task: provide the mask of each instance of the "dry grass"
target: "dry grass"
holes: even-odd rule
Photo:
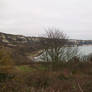
[[[32,67],[30,66],[26,67],[28,66],[23,66],[17,67],[21,70],[20,72],[19,72],[15,73],[13,73],[14,76],[13,77],[9,77],[9,80],[8,78],[1,82],[0,83],[0,92],[91,92],[92,90],[92,63],[80,63],[74,64],[74,63],[70,65],[70,64],[67,65],[63,64],[61,68],[62,69],[58,68],[60,70],[51,70],[49,69],[47,70],[39,68],[38,70],[38,67],[42,67],[42,65],[43,65],[44,68],[45,64],[40,64],[40,63],[38,64],[36,66],[36,64]],[[35,70],[35,71],[32,70],[36,69]],[[21,71],[23,71],[25,72],[21,72]]]

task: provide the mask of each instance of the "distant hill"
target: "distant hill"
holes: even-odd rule
[[[40,39],[44,39],[40,37],[28,37],[21,35],[15,35],[3,33],[0,33],[0,49],[3,48],[4,48],[10,52],[12,53],[12,57],[13,57],[17,65],[18,64],[27,64],[32,62],[33,61],[26,56],[28,56],[32,53],[39,50],[40,48],[41,50]],[[92,44],[92,40],[76,40],[70,39],[69,42],[69,44],[85,45],[87,45]]]
[[[18,64],[24,64],[22,63],[27,64],[32,62],[32,60],[27,57],[29,55],[33,52],[38,50],[39,48],[39,44],[38,43],[40,38],[34,37],[27,37],[20,35],[15,35],[3,33],[0,33],[0,49],[3,48],[7,50],[12,53],[12,57],[13,57],[17,65]]]
[[[71,39],[69,40],[72,44],[83,45],[92,45],[92,40],[78,40]]]
[[[34,42],[38,42],[40,38],[38,37],[28,37],[20,35],[14,35],[10,34],[0,33],[0,42],[11,46],[15,46],[19,44],[30,44]]]
[[[33,43],[37,43],[41,40],[39,39],[43,39],[40,37],[28,37],[21,35],[15,35],[3,33],[0,32],[0,43],[6,44],[8,46],[14,47],[18,45],[22,45],[20,44],[24,45],[22,44],[26,45],[30,45],[30,47]],[[78,40],[71,39],[68,41],[72,43],[73,44],[84,45],[87,44],[85,45],[92,44],[92,40]]]

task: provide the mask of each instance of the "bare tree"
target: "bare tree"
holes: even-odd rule
[[[49,61],[56,63],[63,61],[65,62],[66,61],[72,60],[72,57],[73,59],[76,55],[77,57],[78,49],[79,48],[75,47],[69,46],[68,42],[69,43],[68,37],[64,33],[57,29],[48,29],[46,32],[45,36],[41,39],[40,40],[41,45],[43,49],[43,53],[40,57],[41,60],[44,61],[48,62]]]
[[[57,29],[52,30],[54,29],[48,29],[46,32],[45,36],[42,40],[41,38],[41,42],[40,40],[42,46],[44,49],[44,53],[42,57],[42,59],[44,59],[46,61],[58,62],[61,61],[61,54],[62,56],[61,51],[62,53],[64,49],[62,49],[66,44],[68,41],[67,36],[62,32]]]

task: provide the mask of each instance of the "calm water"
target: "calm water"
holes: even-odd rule
[[[92,53],[92,45],[82,45],[84,46],[79,46],[78,48],[78,52],[81,57],[84,56],[88,55]],[[43,56],[41,55],[36,57],[34,57],[35,62],[36,61],[40,61],[40,59],[41,61],[40,56]]]
[[[80,54],[84,55],[88,55],[92,53],[92,45],[82,45],[84,46],[79,46],[79,50]]]

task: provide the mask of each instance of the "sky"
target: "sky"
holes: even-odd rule
[[[81,39],[92,40],[92,0],[0,0],[0,32],[2,32],[14,34],[18,34],[32,36],[37,36],[45,33],[45,29],[50,28],[56,28],[68,35],[71,39]]]

